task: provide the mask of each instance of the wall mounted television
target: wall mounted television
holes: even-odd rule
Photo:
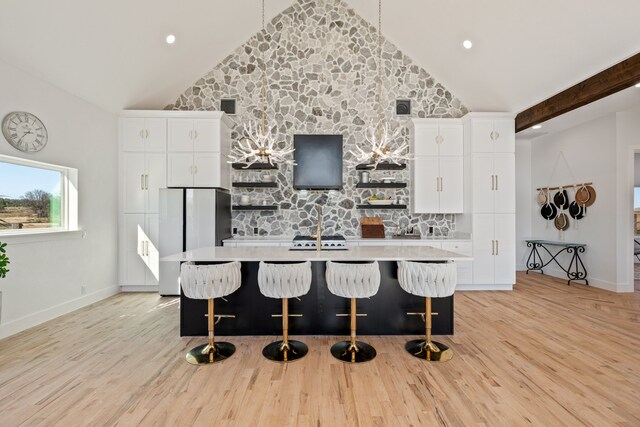
[[[339,190],[343,188],[343,135],[294,135],[294,158],[296,165],[294,169],[294,190]]]

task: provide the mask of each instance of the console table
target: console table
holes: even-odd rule
[[[527,269],[526,274],[530,271],[539,271],[544,274],[543,268],[553,262],[559,266],[567,275],[567,285],[570,285],[571,281],[584,281],[588,286],[587,272],[579,254],[585,253],[587,244],[560,242],[562,241],[538,240],[525,240],[527,244],[531,249],[527,262]],[[568,254],[570,259],[568,266],[566,268],[557,258],[564,253]],[[549,255],[549,259],[545,262],[540,253],[541,249]],[[555,253],[551,253],[553,248]]]

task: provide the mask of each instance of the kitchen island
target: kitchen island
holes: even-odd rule
[[[424,333],[424,323],[420,314],[424,312],[424,298],[411,295],[402,290],[397,280],[397,260],[440,263],[472,260],[469,256],[431,247],[419,246],[358,246],[346,250],[296,251],[283,247],[212,247],[202,248],[165,257],[161,262],[193,262],[199,264],[211,264],[235,261],[242,262],[242,284],[239,290],[225,298],[216,301],[216,335],[278,335],[281,331],[281,318],[271,316],[280,313],[281,305],[279,300],[264,297],[260,292],[257,282],[259,261],[278,263],[312,261],[313,278],[310,292],[299,299],[290,300],[289,313],[304,315],[290,318],[290,334],[295,335],[343,335],[349,331],[349,317],[336,315],[349,313],[349,300],[332,295],[327,289],[324,275],[326,261],[359,262],[379,261],[382,282],[378,294],[369,299],[358,299],[358,313],[367,313],[366,317],[358,317],[358,331],[360,335],[419,335]],[[191,300],[181,294],[180,336],[207,335],[207,300]],[[433,317],[433,333],[437,335],[453,335],[454,318],[453,297],[433,298],[433,311],[438,314]]]

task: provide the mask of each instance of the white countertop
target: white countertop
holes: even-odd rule
[[[368,261],[372,260],[383,261],[472,261],[472,257],[426,246],[360,246],[351,248],[347,250],[327,251],[307,251],[303,250],[293,251],[286,247],[222,247],[201,248],[164,257],[161,261],[181,262],[185,261],[204,262],[209,261],[213,262],[218,261],[224,262],[233,261],[293,261]]]

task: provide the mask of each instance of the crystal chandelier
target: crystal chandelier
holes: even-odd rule
[[[278,145],[275,136],[277,125],[267,128],[266,124],[265,101],[266,96],[265,89],[266,63],[264,56],[264,51],[262,51],[263,72],[262,76],[261,99],[261,110],[262,118],[261,123],[250,122],[243,125],[243,131],[238,140],[231,148],[228,163],[242,163],[246,165],[242,168],[248,168],[255,163],[267,163],[271,165],[278,163],[294,164],[293,160],[290,156],[294,150],[291,146],[285,145],[282,149]],[[262,32],[266,41],[265,20],[265,1],[262,0]]]
[[[365,164],[375,170],[380,163],[393,163],[399,165],[408,161],[409,143],[397,143],[396,138],[401,134],[401,127],[393,130],[389,124],[384,124],[381,98],[382,86],[382,48],[381,19],[382,9],[381,4],[382,0],[378,0],[378,7],[379,16],[378,25],[378,62],[377,66],[378,70],[377,87],[377,107],[378,119],[375,125],[365,133],[366,149],[362,149],[360,146],[356,145],[355,150],[348,150],[352,157],[348,162],[354,164]]]

